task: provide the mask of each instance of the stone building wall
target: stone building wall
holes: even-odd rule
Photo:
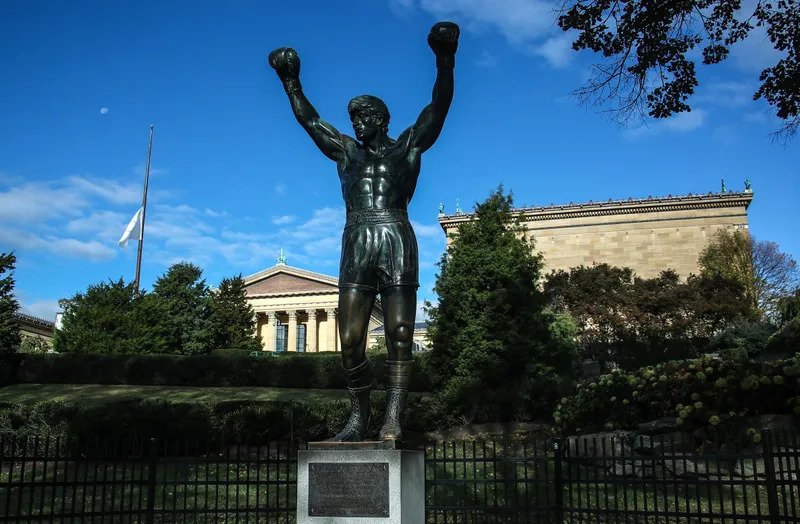
[[[706,195],[636,199],[617,201],[522,208],[517,210],[543,256],[547,271],[604,262],[616,266],[633,268],[640,277],[653,277],[666,268],[674,269],[682,278],[698,271],[697,258],[713,233],[721,228],[748,229],[747,209],[754,197],[751,191],[740,192],[711,193]],[[439,221],[447,236],[449,244],[459,225],[474,218],[472,214],[439,215]]]

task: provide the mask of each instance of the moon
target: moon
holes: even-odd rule
[[[106,107],[102,107],[100,110],[100,114],[104,115],[108,113],[109,109]]]

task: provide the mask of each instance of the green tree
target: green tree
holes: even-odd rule
[[[743,301],[743,288],[736,280],[720,275],[691,275],[684,283],[673,270],[662,271],[657,277],[646,279],[635,276],[633,270],[601,263],[590,267],[580,266],[567,271],[555,271],[547,276],[543,288],[549,302],[554,308],[566,310],[574,317],[578,327],[579,353],[581,357],[595,359],[607,365],[612,364],[630,369],[678,358],[695,356],[705,350],[711,337],[721,329],[737,321],[748,318],[749,309]]]
[[[709,275],[719,275],[739,281],[745,288],[747,302],[757,314],[767,320],[775,322],[779,320],[781,300],[792,295],[798,284],[798,270],[796,261],[789,255],[780,251],[779,246],[774,242],[757,240],[744,231],[730,231],[721,229],[714,234],[700,255],[698,261],[702,272]]]
[[[15,282],[13,272],[15,266],[16,258],[13,253],[0,253],[0,354],[13,352],[17,350],[21,342],[18,322],[14,317],[15,313],[19,310],[19,305],[14,295],[14,290]]]
[[[58,301],[64,312],[61,329],[56,330],[54,338],[54,349],[61,353],[120,354],[167,353],[169,348],[163,321],[166,314],[156,297],[142,293],[136,293],[132,285],[120,280],[90,285],[84,293],[78,293],[71,298]]]
[[[253,309],[246,300],[245,280],[239,275],[235,277],[222,279],[219,289],[211,293],[209,318],[208,322],[211,336],[211,346],[215,349],[225,348],[230,349],[254,351],[261,350],[261,345],[258,339],[256,338]]]
[[[439,263],[440,271],[435,286],[440,302],[435,306],[427,305],[432,352],[429,361],[434,383],[441,385],[438,398],[447,414],[464,421],[524,419],[545,412],[558,394],[562,373],[570,362],[569,344],[564,348],[563,329],[549,329],[555,318],[544,309],[544,296],[537,287],[542,267],[542,257],[534,251],[532,242],[511,212],[513,201],[512,194],[505,195],[501,187],[475,208],[475,219],[462,225]],[[550,342],[560,336],[559,343]]]
[[[800,27],[800,4],[794,0],[758,0],[752,11],[744,11],[741,0],[695,0],[654,2],[646,0],[631,0],[623,2],[608,0],[564,0],[557,23],[564,31],[577,30],[577,37],[571,46],[576,50],[592,50],[605,60],[593,66],[593,74],[587,83],[574,93],[580,100],[605,106],[615,119],[622,122],[647,114],[656,118],[665,118],[674,114],[691,110],[688,100],[698,85],[695,69],[697,50],[702,49],[702,64],[709,65],[720,63],[727,58],[732,45],[748,37],[755,27],[764,28],[776,52],[776,63],[762,71],[759,78],[762,83],[752,97],[756,100],[762,98],[775,108],[776,114],[784,123],[778,133],[788,139],[797,131],[800,120]]]
[[[213,341],[209,321],[211,310],[210,290],[202,277],[202,269],[190,263],[184,262],[172,265],[154,284],[153,293],[163,309],[164,317],[160,320],[164,325],[167,343],[171,353],[188,354],[204,354],[211,350]]]

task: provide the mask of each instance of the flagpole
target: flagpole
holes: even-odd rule
[[[150,169],[152,145],[154,125],[151,124],[150,128],[148,149],[143,192],[141,221],[139,231],[139,237],[136,268],[134,283],[134,292],[138,294],[139,288],[141,263],[143,247],[143,242],[148,189]]]

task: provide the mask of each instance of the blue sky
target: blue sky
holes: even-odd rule
[[[336,276],[344,213],[335,169],[294,121],[280,84],[265,60],[270,49],[290,45],[299,52],[305,91],[322,116],[343,132],[351,132],[345,104],[353,96],[367,92],[384,98],[392,112],[391,136],[399,134],[428,102],[435,74],[434,58],[425,40],[432,23],[447,18],[463,26],[456,67],[456,93],[445,128],[436,145],[425,155],[418,189],[410,208],[421,248],[421,299],[429,298],[445,239],[436,219],[439,202],[451,213],[458,198],[466,211],[500,184],[513,191],[518,206],[717,191],[724,176],[728,188],[742,189],[745,177],[752,180],[755,197],[750,209],[750,228],[757,237],[777,241],[783,249],[800,260],[800,241],[796,232],[798,201],[798,139],[784,147],[767,136],[779,126],[766,103],[750,101],[761,68],[775,61],[774,51],[759,35],[738,46],[727,63],[700,70],[701,84],[691,102],[695,111],[667,120],[622,128],[569,97],[587,77],[594,55],[571,52],[568,38],[555,27],[552,1],[544,0],[373,0],[282,2],[55,2],[5,1],[0,4],[0,66],[4,74],[0,95],[0,250],[17,252],[17,295],[24,311],[52,319],[59,300],[103,280],[134,277],[135,242],[121,250],[116,241],[140,203],[149,124],[156,124],[142,278],[146,289],[173,262],[189,259],[202,267],[211,286],[226,276],[252,273],[273,265],[282,247],[292,265]]]

